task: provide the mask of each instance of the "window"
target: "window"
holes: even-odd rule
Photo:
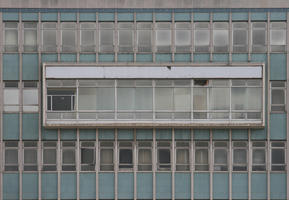
[[[191,23],[176,23],[175,26],[175,48],[176,52],[190,52],[191,48]]]
[[[13,111],[15,112],[19,111],[19,93],[18,82],[5,82],[4,85],[4,111],[9,112]]]
[[[193,108],[194,112],[193,115],[194,119],[207,119],[207,113],[206,113],[208,109],[208,100],[207,102],[208,96],[208,90],[209,80],[194,80],[193,99]]]
[[[106,142],[102,141],[104,142],[100,142],[100,170],[103,171],[113,171],[114,169],[114,143],[112,142]]]
[[[186,171],[190,170],[190,152],[189,148],[190,146],[189,142],[182,142],[180,141],[175,143],[176,145],[176,171]]]
[[[76,24],[74,23],[62,23],[61,26],[61,35],[62,40],[61,41],[62,47],[62,51],[65,52],[71,52],[76,50]]]
[[[253,142],[252,145],[252,171],[265,171],[266,169],[266,143],[264,142]]]
[[[138,52],[151,52],[152,50],[152,23],[137,23],[137,46]]]
[[[57,169],[56,160],[57,162],[57,142],[51,141],[47,142],[43,142],[43,147],[42,145],[43,150],[42,154],[43,162],[42,170],[45,171],[56,171]]]
[[[169,142],[161,141],[157,143],[157,166],[158,170],[165,171],[171,170],[171,143]]]
[[[248,50],[248,23],[244,22],[235,22],[237,23],[233,23],[232,37],[233,41],[233,51],[236,52],[247,52]]]
[[[286,110],[286,81],[271,81],[271,112],[285,112]]]
[[[252,23],[252,51],[255,52],[265,52],[267,49],[266,43],[267,39],[267,35],[266,34],[267,30],[266,26],[267,27],[265,22],[256,22]]]
[[[138,144],[138,170],[141,171],[151,171],[152,169],[152,146],[151,142],[139,141]]]
[[[57,34],[56,36],[57,31],[57,27],[56,23],[50,22],[45,22],[47,23],[42,23],[42,50],[44,51],[51,52],[55,52],[57,48]]]
[[[210,48],[210,27],[209,23],[195,23],[194,26],[194,40],[195,52],[209,52]]]
[[[81,142],[81,170],[84,171],[94,171],[95,169],[95,163],[96,165],[95,158],[95,146],[94,142],[92,142],[86,141],[87,142],[82,141],[84,142]]]
[[[26,22],[23,24],[24,32],[24,41],[23,45],[24,51],[29,52],[37,51],[37,23],[31,22]]]
[[[18,23],[16,22],[5,22],[4,26],[5,28],[5,39],[4,43],[5,47],[5,51],[14,51],[12,52],[18,51]]]
[[[274,171],[282,171],[286,170],[285,153],[285,143],[283,142],[271,142],[271,170]]]
[[[234,141],[236,142],[233,142],[233,171],[246,171],[247,169],[247,142],[238,141]]]
[[[118,23],[118,51],[121,52],[133,52],[134,40],[134,27],[133,23]]]
[[[215,22],[213,25],[213,41],[214,51],[217,52],[226,52],[228,51],[229,43],[229,38],[228,23],[222,22]]]
[[[38,86],[37,82],[24,82],[23,95],[23,111],[26,112],[37,112],[38,110]]]
[[[159,52],[170,52],[171,50],[171,24],[169,23],[156,23],[156,51]]]
[[[62,170],[65,171],[72,171],[76,170],[75,149],[75,142],[69,141],[65,141],[67,142],[62,142],[61,151],[62,149]]]
[[[5,144],[5,171],[18,171],[18,142],[14,141],[7,141],[3,144]]]
[[[99,51],[102,52],[113,52],[114,50],[114,24],[112,23],[100,23],[99,26]]]
[[[24,171],[37,171],[37,142],[33,141],[25,141],[23,142],[24,160]]]
[[[133,167],[133,155],[132,146],[132,142],[119,142],[119,169],[132,169]]]
[[[209,142],[197,141],[195,141],[195,170],[198,171],[208,171],[209,169]]]
[[[81,51],[84,52],[94,52],[95,50],[95,44],[96,40],[95,38],[96,30],[95,32],[96,27],[95,23],[81,23],[80,26],[80,35],[81,41],[80,39]]]
[[[274,52],[284,52],[286,49],[286,23],[284,22],[271,22],[270,25],[270,39],[271,51]]]
[[[227,171],[228,169],[228,144],[227,142],[223,142],[219,141],[221,142],[214,142],[214,170],[217,171]]]

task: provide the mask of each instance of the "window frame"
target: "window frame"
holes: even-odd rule
[[[99,146],[98,151],[99,163],[98,161],[99,165],[98,166],[100,171],[114,171],[115,169],[115,146],[114,141],[99,141]],[[112,154],[112,162],[109,164],[102,164],[101,159],[102,161],[102,157],[101,152],[103,150],[111,150]],[[103,143],[110,144],[108,143],[112,144],[110,146],[108,145],[104,146],[101,144],[105,144]],[[106,167],[107,166],[111,168],[109,169],[102,169],[102,167]]]
[[[95,52],[96,50],[96,34],[98,30],[96,28],[96,23],[90,22],[81,22],[80,24],[79,22],[80,30],[80,42],[79,40],[80,46],[80,52]],[[88,45],[83,45],[83,40],[82,35],[83,35],[85,31],[90,32],[90,31],[93,32],[94,41],[90,41],[90,44]],[[94,25],[94,28],[84,28],[83,26],[87,24],[92,25]],[[90,48],[92,49],[89,49]]]
[[[56,141],[42,141],[42,163],[41,161],[42,165],[42,169],[40,170],[45,171],[57,171],[57,164],[59,155],[58,154],[58,142]],[[44,163],[44,157],[45,159],[44,152],[46,150],[55,150],[55,163],[51,164],[48,164]],[[53,143],[56,145],[54,146],[46,146],[46,144],[51,144]]]
[[[3,141],[3,149],[4,147],[3,156],[3,170],[6,171],[12,171],[10,172],[18,171],[19,169],[20,162],[19,158],[20,150],[18,141]],[[17,152],[17,162],[14,164],[7,164],[6,161],[6,151],[8,150],[12,150]],[[7,146],[7,143],[16,144],[17,142],[17,145],[11,146]]]
[[[286,142],[282,141],[271,141],[270,144],[270,162],[271,160],[270,165],[271,163],[270,168],[270,170],[273,171],[286,171],[287,162],[287,158],[286,157],[287,153]],[[273,163],[273,162],[272,158],[273,159],[272,155],[274,150],[283,150],[284,156],[284,163],[280,164],[282,163]],[[281,146],[277,146],[274,147],[274,144],[278,144],[279,142],[279,145],[281,144]]]
[[[39,24],[36,22],[23,22],[22,26],[22,30],[23,44],[23,48],[24,52],[37,52],[38,50],[38,28]],[[34,35],[36,36],[35,41],[36,42],[35,45],[25,45],[25,37],[26,31],[35,31],[36,34]],[[27,28],[25,28],[25,24],[33,24],[36,26],[32,28],[31,27]],[[31,49],[27,48],[30,47]]]
[[[287,111],[287,89],[286,85],[287,87],[286,81],[270,81],[270,112],[273,113],[286,113]],[[283,100],[284,100],[284,104],[273,104],[273,90],[282,90],[284,95]],[[284,106],[284,111],[283,109],[277,110],[272,109],[273,106],[279,106],[277,107]],[[274,83],[278,83],[278,82],[283,84],[283,86],[273,86]]]
[[[77,155],[76,141],[61,141],[61,167],[62,171],[76,171],[77,159],[76,160],[77,156],[76,153]],[[64,151],[73,151],[74,155],[74,163],[70,162],[72,163],[64,163]],[[67,146],[64,145],[66,143],[71,145]]]
[[[61,41],[60,39],[61,51],[64,52],[76,52],[77,50],[77,23],[73,22],[61,22],[60,25],[60,35]],[[65,36],[64,32],[68,31],[67,32],[69,31],[71,35],[74,34],[74,45],[68,44],[70,45],[65,44],[65,46],[63,43],[65,39],[64,38],[68,36]],[[65,25],[74,25],[74,28],[70,27],[69,28],[65,27],[62,27]]]
[[[177,139],[174,143],[175,147],[174,150],[175,148],[175,170],[178,171],[190,171],[191,159],[191,153],[190,142],[188,141],[177,141]],[[178,154],[178,150],[186,150],[188,154],[188,162],[186,163],[178,163],[177,160]],[[180,145],[183,144],[182,143],[187,145]]]
[[[19,24],[21,24],[17,21],[11,21],[7,22],[3,22],[4,26],[3,27],[4,37],[3,41],[4,45],[4,51],[7,52],[18,52],[19,48]],[[17,33],[16,45],[15,46],[9,45],[7,45],[6,36],[7,35],[6,31],[16,31]],[[15,24],[16,22],[16,27],[10,28],[11,27],[6,27],[6,24],[13,24],[13,23]]]
[[[153,161],[153,146],[151,141],[137,141],[137,170],[140,171],[152,171]],[[146,164],[140,163],[139,154],[140,156],[140,150],[146,150],[150,151],[151,157],[151,162],[148,164]],[[150,145],[145,146],[139,145],[142,143],[147,143]],[[142,169],[142,167],[146,167],[149,169]]]
[[[162,141],[157,141],[157,149],[156,154],[157,152],[156,158],[157,156],[157,170],[160,171],[171,171],[172,167],[172,160],[173,162],[172,155],[173,157],[172,152],[172,143],[173,142],[164,140]],[[164,150],[168,151],[170,155],[169,156],[170,161],[168,163],[164,163],[160,162],[160,152],[159,152],[160,150]],[[163,146],[164,145],[166,146]]]
[[[251,156],[252,160],[252,165],[251,167],[252,171],[266,171],[267,169],[267,142],[265,141],[253,141],[252,143],[251,141],[252,154],[252,158]],[[255,164],[254,161],[254,150],[260,150],[258,151],[263,150],[264,152],[264,159],[265,157],[264,163],[260,164],[259,163]],[[254,144],[263,144],[261,143],[265,144],[261,146],[257,146],[255,145],[254,147]]]
[[[38,171],[38,142],[36,141],[23,141],[22,146],[23,165],[23,170],[26,171]],[[25,160],[25,150],[30,150],[30,151],[34,150],[36,153],[36,159],[35,163],[26,163]],[[33,145],[26,146],[24,145],[27,143],[31,143]]]
[[[235,171],[247,171],[248,169],[248,142],[246,141],[232,141],[232,170]],[[235,163],[235,150],[242,150],[246,152],[246,161],[245,165],[244,163],[238,164],[240,163]],[[235,146],[236,143],[240,143],[241,142],[245,144],[245,146]]]
[[[229,142],[227,141],[213,141],[213,155],[214,171],[229,171],[229,153],[230,151],[229,146]],[[225,155],[226,163],[216,163],[216,150],[222,150],[226,152],[226,157]],[[216,143],[221,143],[219,144],[223,143],[227,145],[226,146],[222,146],[220,147],[216,146]]]
[[[59,44],[58,44],[59,39],[58,35],[59,30],[58,23],[54,22],[43,22],[41,25],[41,48],[42,52],[53,52],[57,51]],[[50,45],[44,44],[44,41],[48,41],[44,39],[44,35],[45,31],[52,32],[52,30],[55,36],[55,44]],[[53,26],[53,28],[49,27],[50,28],[45,27],[45,25],[53,25],[51,24],[55,25],[55,29]]]
[[[79,155],[80,169],[82,171],[95,171],[96,165],[96,156],[95,158],[96,154],[95,143],[94,141],[80,141]],[[91,163],[83,163],[82,160],[82,149],[86,149],[93,150],[93,162]],[[89,144],[90,145],[85,145],[85,143]]]

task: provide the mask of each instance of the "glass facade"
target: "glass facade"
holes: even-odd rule
[[[25,199],[170,199],[186,200],[191,199],[274,199],[283,200],[288,199],[288,111],[288,12],[287,8],[279,9],[194,9],[91,9],[9,9],[0,8],[0,187],[0,199],[8,200]],[[76,78],[60,79],[43,77],[43,65],[52,64],[61,65],[90,65],[155,67],[160,64],[170,71],[175,64],[207,67],[214,65],[229,67],[259,65],[265,70],[261,78],[183,78],[152,78],[124,78],[106,78],[90,79]],[[65,125],[45,126],[43,116],[45,110],[47,120],[65,121]],[[213,120],[234,123],[233,127],[209,125]],[[84,127],[69,122],[76,119],[90,121],[90,125]],[[136,121],[152,121],[150,125],[132,125]],[[203,122],[200,126],[188,127],[185,122]],[[252,126],[255,121],[262,121],[264,125]],[[177,124],[159,124],[174,120]],[[112,122],[116,124],[106,127],[105,122]],[[126,126],[122,126],[118,121],[127,121]],[[96,125],[97,120],[105,123],[100,126]]]

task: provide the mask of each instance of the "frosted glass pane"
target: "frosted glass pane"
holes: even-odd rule
[[[227,150],[223,149],[216,149],[214,155],[214,163],[217,164],[226,164],[227,162]]]
[[[224,46],[228,45],[228,31],[226,30],[214,30],[214,46]]]
[[[157,30],[156,33],[156,42],[157,46],[163,46],[170,45],[171,43],[171,31],[169,30]]]
[[[284,30],[271,30],[270,35],[270,39],[271,45],[285,45],[286,43],[286,31]]]
[[[114,98],[115,100],[114,95],[114,88],[97,88],[97,109],[100,110],[114,110]]]
[[[232,98],[232,109],[235,110],[245,110],[247,107],[247,95],[246,88],[241,88],[241,87],[239,88],[232,88],[231,92]]]
[[[23,104],[26,105],[33,105],[38,104],[38,90],[36,89],[27,89],[23,90]]]
[[[156,110],[172,110],[173,108],[173,89],[171,88],[156,88],[155,91],[155,96]]]
[[[262,92],[261,88],[250,88],[246,89],[248,90],[248,109],[257,110],[261,110],[262,108]]]
[[[194,88],[193,91],[193,109],[196,110],[207,110],[207,88]]]
[[[153,98],[153,92],[152,88],[136,88],[135,99],[135,109],[138,110],[152,110]]]
[[[190,109],[190,88],[174,88],[174,106],[176,111],[189,111]]]
[[[135,106],[135,88],[118,88],[117,90],[117,94],[118,110],[134,110]]]
[[[19,90],[17,89],[4,89],[4,104],[8,105],[11,104],[19,104]]]
[[[229,110],[229,104],[230,100],[229,95],[229,88],[212,88],[208,91],[210,91],[210,109],[213,110]]]
[[[194,41],[196,46],[202,46],[209,45],[210,34],[209,30],[196,30],[195,33],[195,41]]]
[[[175,44],[179,46],[180,45],[190,45],[191,43],[191,34],[189,30],[176,30],[175,43]]]
[[[107,44],[112,45],[113,43],[113,30],[101,30],[100,33],[100,44],[103,45],[109,45]]]
[[[73,30],[63,30],[62,33],[62,45],[63,49],[61,50],[65,51],[69,51],[74,50],[75,46],[75,41],[76,43],[75,38],[76,40],[75,36],[76,38],[75,31]]]
[[[78,104],[79,110],[96,110],[96,105],[97,99],[96,101],[97,95],[97,89],[95,88],[79,88],[79,95]]]

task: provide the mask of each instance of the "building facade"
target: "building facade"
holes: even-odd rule
[[[184,200],[191,199],[282,200],[289,199],[288,150],[289,118],[288,113],[289,67],[289,3],[285,0],[242,1],[220,0],[70,0],[38,0],[14,1],[2,0],[0,4],[0,199],[7,200],[104,199],[175,199]]]

